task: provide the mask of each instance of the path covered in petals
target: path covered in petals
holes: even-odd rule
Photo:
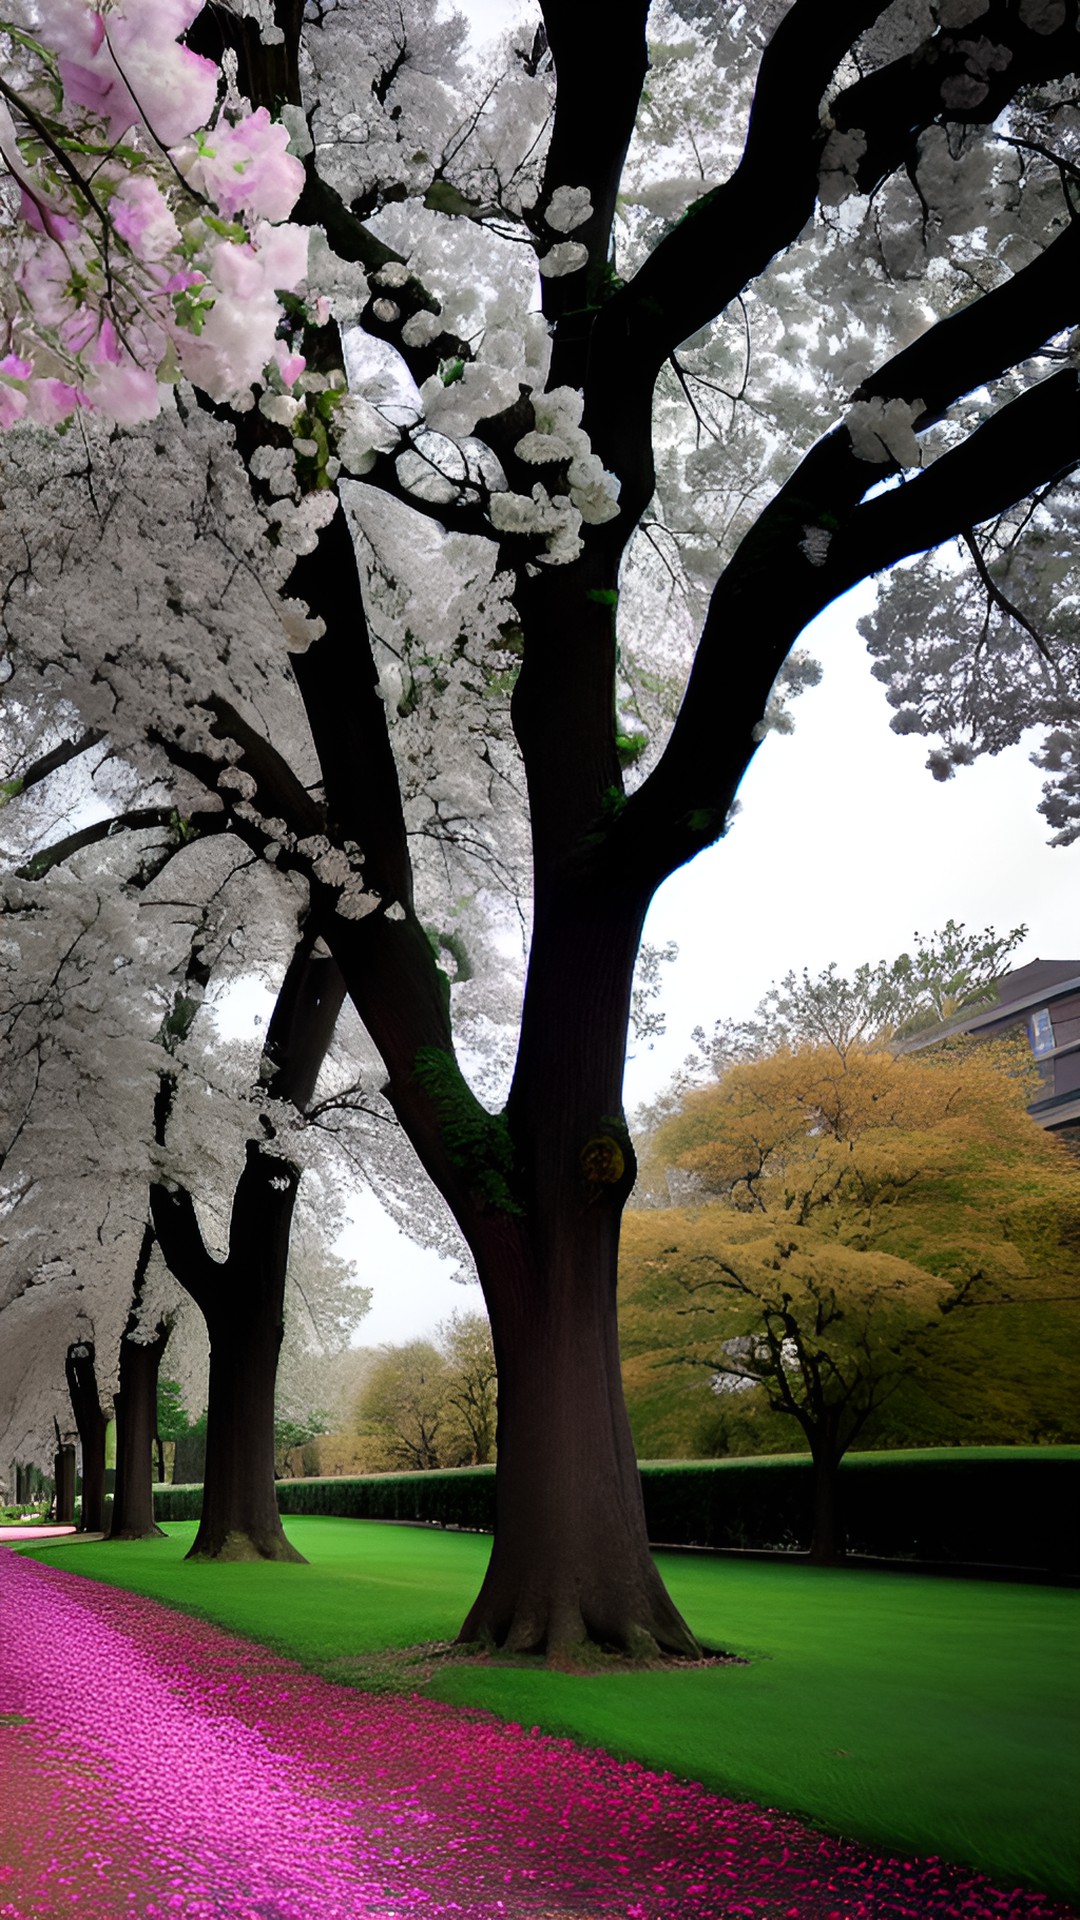
[[[4,1920],[121,1920],[443,1920],[756,1920],[1062,1920],[1069,1910],[1035,1893],[997,1891],[973,1873],[928,1862],[892,1860],[814,1833],[794,1821],[546,1736],[424,1699],[361,1694],[309,1676],[289,1660],[143,1599],[0,1550],[0,1917]]]

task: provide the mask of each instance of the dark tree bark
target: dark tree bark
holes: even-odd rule
[[[828,1441],[820,1440],[811,1447],[813,1472],[813,1516],[809,1558],[813,1564],[827,1566],[840,1564],[846,1558],[846,1541],[841,1508],[839,1474],[840,1459]]]
[[[500,1268],[500,1284],[486,1286],[499,1365],[500,1398],[494,1547],[485,1580],[458,1637],[516,1651],[571,1659],[589,1644],[630,1656],[695,1655],[696,1642],[665,1590],[648,1549],[638,1469],[624,1403],[614,1315],[610,1309],[616,1278],[618,1215],[602,1207],[584,1242],[575,1222],[565,1236],[562,1253],[551,1247],[539,1286],[536,1247],[532,1266],[515,1276],[508,1262]],[[581,1274],[607,1267],[608,1283],[604,1289],[582,1286]]]
[[[299,1179],[297,1167],[274,1151],[268,1137],[248,1143],[246,1163],[233,1196],[227,1259],[217,1261],[205,1247],[190,1194],[180,1188],[151,1187],[152,1216],[161,1251],[170,1269],[203,1311],[211,1344],[203,1505],[199,1528],[189,1558],[302,1560],[285,1536],[278,1511],[275,1481],[274,1400],[278,1360],[284,1328],[284,1302],[291,1225]],[[270,1069],[267,1089],[302,1111],[310,1101],[345,992],[335,962],[317,952],[310,930],[299,941],[268,1027],[264,1055]],[[168,1090],[159,1102],[159,1138],[167,1125]]]
[[[74,1520],[76,1471],[75,1448],[70,1444],[62,1444],[57,1448],[54,1463],[55,1501],[55,1519],[58,1524],[71,1524]]]
[[[96,1378],[94,1346],[92,1342],[77,1342],[68,1347],[65,1369],[71,1402],[82,1449],[82,1501],[80,1531],[98,1533],[104,1531],[105,1451],[107,1422],[101,1408]]]
[[[614,1295],[619,1219],[634,1173],[620,1084],[635,954],[651,894],[672,871],[718,838],[753,753],[775,676],[808,621],[856,581],[988,518],[1066,467],[1080,453],[1080,405],[1072,372],[1023,395],[917,478],[867,501],[864,495],[900,469],[858,460],[843,426],[812,449],[746,538],[716,587],[679,717],[658,766],[631,797],[624,794],[614,729],[619,563],[653,488],[651,417],[655,378],[678,344],[727,309],[801,232],[815,208],[822,151],[832,125],[866,130],[858,184],[866,191],[907,162],[921,130],[945,118],[943,84],[966,73],[970,37],[937,29],[917,53],[830,95],[837,67],[882,10],[882,0],[795,0],[763,55],[741,164],[674,226],[627,285],[613,288],[608,270],[612,212],[646,67],[646,0],[541,0],[558,83],[549,158],[537,208],[564,182],[588,183],[593,212],[576,234],[588,253],[579,272],[544,280],[545,313],[554,333],[551,384],[581,388],[592,447],[622,483],[618,519],[582,529],[585,551],[572,565],[536,568],[508,541],[500,561],[519,568],[517,602],[525,643],[512,714],[528,785],[534,856],[534,925],[517,1065],[506,1114],[490,1116],[473,1097],[455,1063],[446,987],[416,914],[403,806],[350,534],[340,509],[289,583],[326,625],[323,637],[293,663],[322,770],[326,804],[315,801],[249,720],[218,702],[214,730],[237,747],[263,815],[364,848],[365,882],[384,904],[358,923],[342,917],[299,853],[282,857],[310,877],[313,913],[386,1067],[388,1099],[473,1249],[492,1320],[500,1382],[497,1530],[490,1571],[462,1632],[561,1656],[584,1641],[693,1654],[696,1645],[653,1572],[618,1373]],[[923,402],[920,429],[973,388],[1022,361],[1075,316],[1075,239],[1064,236],[1009,283],[938,325],[875,373],[864,393]],[[978,30],[1009,53],[963,120],[993,120],[1018,85],[1073,70],[1076,0],[1058,29],[1028,28],[1010,0],[993,0]],[[343,257],[370,260],[380,244],[321,181],[311,158],[305,212],[316,206]],[[536,478],[512,453],[529,419],[514,411],[480,426],[516,486]],[[297,6],[280,0],[279,92],[298,88]],[[166,743],[176,763],[215,787],[218,767],[176,741]],[[231,27],[249,97],[260,99],[261,63]],[[368,315],[422,380],[427,371],[396,327]],[[242,450],[270,431],[255,409],[237,427]],[[811,560],[803,543],[809,527],[831,531],[824,564]],[[261,853],[267,836],[256,820],[232,814],[234,829]],[[444,522],[482,532],[475,508],[437,509]],[[835,1545],[835,1522],[822,1506],[818,1540]],[[372,470],[369,484],[395,486],[390,460]],[[332,355],[324,330],[304,351]]]
[[[119,1386],[114,1405],[116,1425],[116,1467],[110,1540],[162,1537],[162,1530],[155,1524],[152,1481],[156,1435],[157,1388],[160,1365],[171,1331],[171,1322],[159,1321],[150,1340],[136,1338],[143,1287],[154,1236],[149,1224],[144,1230],[134,1281],[132,1305],[120,1350]]]

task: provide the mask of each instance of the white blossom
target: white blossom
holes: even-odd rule
[[[337,887],[344,887],[352,877],[352,866],[348,858],[340,849],[332,847],[313,862],[313,871],[320,882],[328,886]]]
[[[557,243],[542,256],[538,262],[540,274],[549,278],[562,277],[578,271],[588,262],[588,251],[581,243],[566,241]]]
[[[219,788],[236,793],[241,800],[253,800],[257,792],[257,782],[250,774],[236,766],[228,766],[219,774],[217,783]]]
[[[856,457],[871,464],[895,463],[903,467],[919,466],[922,457],[920,444],[911,423],[925,411],[925,402],[920,398],[910,402],[897,398],[885,399],[876,397],[866,401],[857,402],[849,408],[845,421]]]
[[[266,445],[255,448],[251,458],[250,469],[255,477],[266,482],[269,492],[276,497],[295,494],[297,490],[294,449]]]
[[[444,331],[443,324],[439,316],[425,309],[420,309],[407,320],[402,328],[402,339],[407,346],[417,348],[428,344]]]
[[[304,652],[326,632],[325,622],[320,617],[311,617],[303,603],[292,599],[284,599],[280,606],[280,617],[290,651],[299,654]]]
[[[562,233],[570,232],[587,221],[592,215],[592,205],[588,187],[561,186],[555,189],[544,210],[544,219],[548,227]]]
[[[598,456],[590,453],[578,457],[570,463],[568,473],[571,500],[586,524],[601,524],[617,517],[621,482],[615,474],[604,468]]]
[[[314,146],[303,107],[291,102],[284,102],[281,108],[279,117],[288,130],[290,137],[288,151],[296,157],[302,159],[314,151]]]
[[[399,437],[398,429],[375,407],[360,394],[349,393],[336,409],[334,424],[334,445],[346,472],[359,476],[370,470],[378,453],[390,450],[396,445]]]
[[[378,894],[365,891],[359,886],[345,888],[337,903],[336,912],[343,918],[356,921],[366,917],[380,906],[382,900]]]
[[[260,397],[258,403],[259,410],[264,416],[277,424],[291,426],[302,405],[300,400],[292,396],[265,391]]]

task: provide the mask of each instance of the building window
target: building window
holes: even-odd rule
[[[1033,1012],[1029,1018],[1029,1030],[1032,1052],[1037,1058],[1051,1052],[1054,1047],[1054,1034],[1049,1012],[1044,1008]]]

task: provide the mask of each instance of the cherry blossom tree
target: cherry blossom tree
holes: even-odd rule
[[[497,1530],[490,1568],[462,1634],[555,1653],[589,1639],[631,1651],[697,1651],[650,1562],[619,1373],[614,1304],[620,1216],[635,1174],[620,1092],[636,950],[655,887],[726,830],[745,767],[812,669],[796,645],[814,615],[856,583],[957,543],[989,611],[922,655],[884,608],[878,655],[900,721],[940,737],[939,772],[1032,722],[1046,725],[1047,812],[1064,839],[1075,833],[1074,632],[1018,605],[1027,566],[1045,582],[1069,557],[1057,535],[1080,445],[1076,365],[1075,0],[795,0],[790,6],[550,0],[483,70],[465,57],[463,22],[431,21],[420,6],[117,4],[103,10],[52,0],[10,40],[18,55],[0,145],[17,186],[6,386],[20,462],[5,460],[11,677],[34,674],[171,792],[179,819],[217,810],[252,853],[307,883],[311,918],[383,1063],[388,1101],[471,1248],[491,1317],[500,1382]],[[531,931],[516,1062],[501,1112],[480,1100],[457,1050],[445,969],[446,900],[469,886],[506,900],[519,876],[523,787],[529,814]],[[897,595],[935,594],[934,561],[911,569]],[[139,59],[152,53],[171,77],[167,95],[148,93]],[[40,429],[70,417],[76,426],[58,449]]]
[[[2,992],[4,1049],[14,1101],[3,1144],[14,1170],[7,1210],[15,1215],[7,1306],[15,1309],[42,1274],[42,1235],[56,1251],[54,1266],[81,1274],[80,1327],[68,1350],[68,1379],[84,1456],[84,1525],[100,1529],[105,1414],[111,1389],[118,1420],[116,1537],[140,1537],[153,1528],[150,1477],[157,1367],[177,1311],[175,1292],[149,1264],[155,1238],[147,1221],[147,1198],[160,1216],[158,1239],[177,1276],[203,1309],[212,1337],[210,1452],[207,1505],[199,1551],[289,1553],[275,1509],[272,1437],[278,1348],[281,1343],[292,1209],[301,1170],[281,1142],[281,1100],[316,1082],[343,990],[325,990],[312,976],[335,974],[328,953],[313,965],[310,933],[295,948],[261,1054],[270,1072],[218,1045],[216,1059],[187,1044],[210,977],[223,958],[215,932],[223,892],[232,889],[224,936],[227,957],[246,919],[258,925],[264,965],[271,926],[257,915],[258,894],[282,892],[273,876],[255,864],[256,899],[237,903],[236,888],[253,862],[221,841],[177,848],[167,890],[129,886],[122,915],[102,913],[102,872],[92,886],[72,884],[69,865],[88,859],[85,829],[40,850],[25,866],[37,879],[9,890],[9,907],[19,898],[32,935],[10,940]],[[191,1188],[215,1214],[246,1157],[241,1194],[261,1180],[265,1189],[237,1260],[218,1267],[195,1220]],[[341,1295],[341,1262],[312,1263],[309,1243],[303,1310],[316,1335],[326,1334],[327,1292],[336,1290],[342,1329],[349,1332],[368,1295]],[[101,1046],[120,1043],[133,1059],[128,1081],[104,1072]],[[245,1325],[241,1354],[233,1353],[224,1323],[230,1312]],[[184,1258],[176,1221],[182,1220],[203,1264]],[[108,1033],[84,1021],[109,1003]],[[83,1192],[74,1208],[59,1199],[81,1176]],[[120,996],[109,992],[118,971],[135,976]],[[328,1229],[334,1213],[331,1182],[321,1209]],[[122,1339],[114,1324],[119,1302],[129,1303]],[[59,1313],[44,1345],[53,1352],[63,1317]],[[119,886],[113,835],[109,878]],[[111,1094],[123,1098],[125,1111],[108,1110]],[[101,1270],[106,1227],[112,1257]],[[216,1098],[207,1139],[206,1100]],[[178,947],[174,920],[188,930]],[[175,1108],[177,1140],[168,1139]],[[234,1447],[230,1420],[243,1437]],[[297,1358],[308,1342],[293,1341]]]

